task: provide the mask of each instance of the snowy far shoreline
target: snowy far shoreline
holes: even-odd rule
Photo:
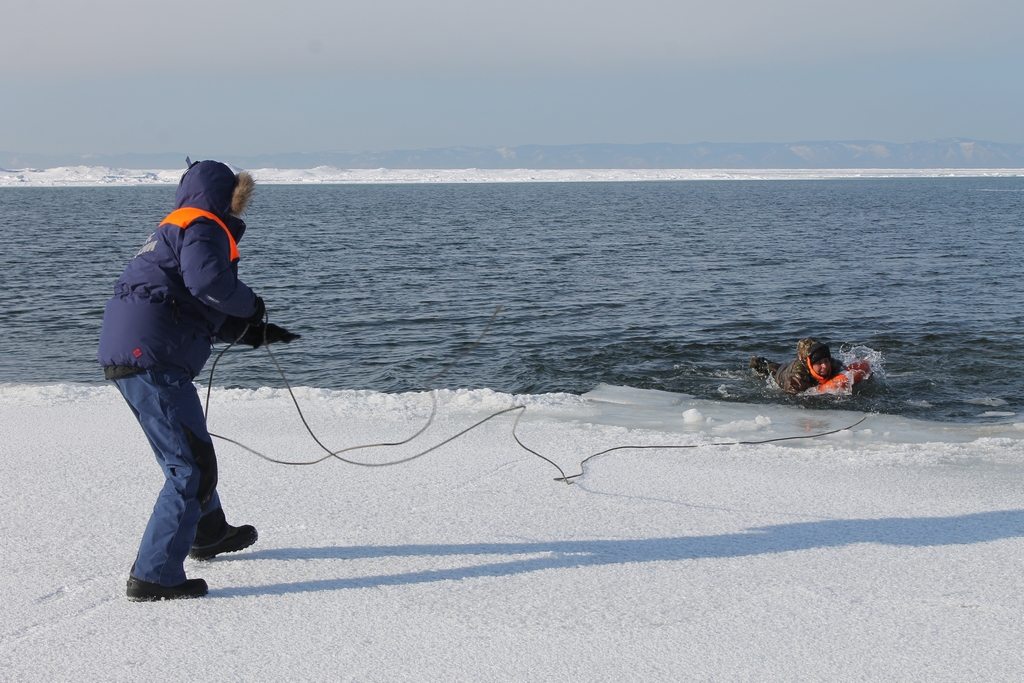
[[[551,170],[525,169],[343,169],[327,165],[310,169],[248,169],[257,181],[266,184],[293,185],[338,184],[415,184],[613,182],[728,180],[801,180],[875,178],[1000,178],[1024,176],[1024,169],[674,169],[573,169]],[[43,169],[0,170],[0,187],[124,187],[176,185],[184,169],[160,169],[146,170],[85,166]]]

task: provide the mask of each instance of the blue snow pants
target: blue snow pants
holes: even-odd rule
[[[166,586],[177,586],[186,580],[183,563],[191,548],[201,516],[215,512],[223,519],[216,490],[217,478],[216,458],[197,391],[187,373],[175,370],[151,369],[114,380],[138,420],[150,443],[166,479],[144,533],[131,575],[141,580]]]

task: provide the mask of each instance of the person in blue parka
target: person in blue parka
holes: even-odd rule
[[[160,223],[123,272],[105,309],[97,356],[106,378],[114,381],[146,434],[166,478],[145,531],[128,580],[127,595],[131,600],[152,600],[203,596],[208,591],[204,579],[186,579],[184,561],[187,555],[200,560],[249,547],[258,539],[254,526],[233,527],[227,523],[217,492],[217,462],[200,400],[193,381],[209,357],[213,342],[243,342],[256,348],[264,343],[289,342],[300,337],[265,321],[265,302],[238,278],[238,245],[247,227],[240,217],[254,192],[254,181],[245,171],[237,174],[219,161],[188,162],[188,167],[177,188],[175,210]]]

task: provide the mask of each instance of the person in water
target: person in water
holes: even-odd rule
[[[829,347],[815,339],[808,337],[800,340],[797,344],[797,358],[781,366],[760,356],[751,356],[750,367],[763,377],[773,375],[779,387],[791,394],[796,394],[827,383],[845,368],[840,361],[832,358]]]
[[[265,343],[288,343],[301,337],[265,320],[265,302],[238,278],[238,246],[246,227],[241,217],[253,192],[254,182],[247,172],[235,173],[226,165],[215,161],[189,162],[188,167],[177,188],[175,210],[163,220],[124,270],[105,309],[97,356],[107,378],[116,384],[145,433],[166,478],[153,510],[127,583],[127,598],[136,601],[199,597],[209,591],[204,579],[187,579],[184,567],[186,555],[201,560],[250,547],[259,537],[253,525],[228,525],[217,491],[217,459],[194,380],[209,357],[213,342],[240,342],[257,348]]]

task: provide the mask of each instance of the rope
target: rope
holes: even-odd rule
[[[854,428],[866,420],[866,415],[859,420],[849,426],[825,432],[808,435],[801,435],[785,437],[777,437],[763,440],[751,441],[716,442],[708,444],[662,445],[629,445],[613,447],[591,455],[580,462],[580,473],[566,477],[556,478],[555,481],[564,481],[569,484],[573,479],[583,476],[585,463],[597,457],[617,450],[634,449],[687,449],[708,446],[757,445],[792,440],[818,438]],[[520,446],[526,447],[520,441]]]
[[[333,458],[350,465],[372,468],[394,466],[415,460],[457,439],[496,417],[513,412],[517,412],[511,431],[513,438],[521,448],[553,466],[561,475],[553,480],[570,484],[585,474],[585,464],[592,459],[618,450],[635,449],[689,449],[712,446],[756,445],[793,440],[818,438],[854,428],[866,420],[867,416],[846,427],[815,434],[773,438],[754,441],[719,442],[706,444],[626,445],[609,448],[588,456],[579,463],[580,473],[567,475],[559,465],[549,458],[524,444],[516,433],[520,421],[528,406],[519,404],[495,412],[448,438],[408,457],[380,463],[364,462],[342,457],[343,453],[372,448],[403,446],[411,442],[423,434],[431,425],[436,417],[438,405],[435,390],[430,390],[431,412],[425,425],[408,438],[398,441],[356,445],[334,451],[322,443],[306,420],[298,401],[284,372],[266,340],[266,326],[269,322],[269,317],[265,312],[263,345],[283,381],[301,422],[312,439],[326,453],[321,457],[307,461],[287,461],[268,456],[234,439],[210,432],[210,436],[232,444],[271,463],[292,466],[305,466],[314,465]],[[479,345],[503,307],[499,305],[491,316],[483,330],[472,345],[440,371],[426,380],[428,384],[444,376]],[[248,324],[240,335],[218,354],[211,366],[204,407],[204,416],[208,417],[210,396],[216,367],[223,355],[240,341],[249,329]]]

